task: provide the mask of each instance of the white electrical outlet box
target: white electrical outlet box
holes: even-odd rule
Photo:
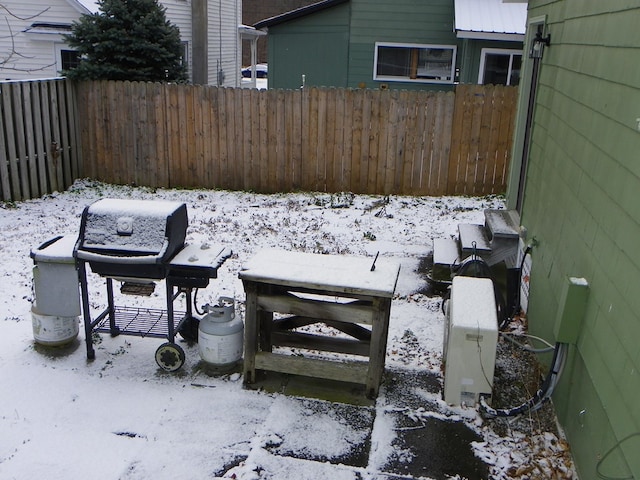
[[[492,390],[498,334],[498,325],[493,282],[487,278],[456,276],[452,280],[451,297],[447,311],[445,325],[443,355],[444,367],[444,401],[451,405],[473,405],[479,401],[481,395],[490,397]]]

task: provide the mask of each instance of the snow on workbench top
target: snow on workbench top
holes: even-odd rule
[[[243,279],[293,286],[303,286],[334,291],[376,295],[392,298],[400,269],[399,263],[380,257],[375,261],[375,270],[370,270],[375,257],[358,257],[339,255],[328,255],[287,251],[275,249],[265,249],[258,252],[238,275]]]

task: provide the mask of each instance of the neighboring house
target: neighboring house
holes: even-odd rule
[[[500,0],[350,0],[326,0],[255,23],[256,28],[268,31],[269,86],[276,88],[297,88],[302,85],[362,88],[449,89],[457,82],[517,84],[526,19],[526,5],[504,3]]]
[[[261,20],[275,16],[317,2],[319,0],[242,0],[242,19],[244,24],[251,25]],[[257,63],[266,63],[268,59],[267,54],[267,37],[265,36],[258,40],[257,45]],[[242,62],[243,66],[249,66],[251,62],[250,52],[244,48],[243,53]]]
[[[571,343],[570,354],[554,396],[554,404],[571,446],[580,479],[640,479],[640,255],[640,61],[640,1],[627,2],[555,0],[529,0],[527,46],[532,47],[536,34],[542,39],[531,51],[535,58],[525,58],[520,86],[520,98],[508,194],[508,206],[519,213],[525,241],[532,244],[528,323],[531,333],[549,340]],[[583,279],[589,284],[568,292],[568,276]]]
[[[60,71],[78,61],[77,55],[64,41],[62,35],[70,32],[71,23],[82,15],[99,12],[96,0],[53,0],[46,3],[34,0],[0,0],[0,80],[16,80],[57,77]],[[195,83],[229,86],[238,86],[240,82],[241,52],[241,39],[257,38],[250,28],[241,28],[241,0],[160,0],[161,4],[166,8],[166,18],[180,29],[190,79]]]

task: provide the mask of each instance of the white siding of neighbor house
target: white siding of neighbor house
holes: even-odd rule
[[[241,0],[209,0],[208,5],[208,35],[209,39],[208,66],[208,84],[232,87],[238,86],[240,81],[241,55],[238,27],[242,22],[241,12],[242,4]],[[218,71],[223,71],[224,79],[223,83],[218,82]]]
[[[56,44],[60,46],[66,45],[59,35],[45,34],[26,34],[22,32],[34,22],[63,23],[69,23],[80,16],[80,12],[74,8],[65,0],[60,0],[51,2],[16,0],[2,0],[1,2],[12,14],[0,9],[0,64],[0,80],[17,80],[43,78],[50,78],[59,76],[56,65]],[[17,53],[6,61],[13,49]]]
[[[21,56],[14,56],[6,64],[0,66],[0,80],[17,80],[58,77],[59,73],[56,61],[60,48],[66,46],[60,35],[45,34],[35,35],[22,33],[34,22],[69,24],[80,17],[82,8],[73,0],[56,0],[49,2],[48,8],[40,1],[1,0],[2,5],[7,7],[17,18],[7,14],[0,8],[0,65],[12,49],[12,39],[9,34],[5,17],[8,21],[12,32],[15,49]],[[241,23],[241,0],[208,0],[208,64],[209,70],[208,84],[218,85],[217,73],[220,68],[224,73],[224,86],[236,86],[239,82],[240,58],[241,53],[237,26]],[[166,9],[167,20],[179,27],[182,41],[187,42],[188,70],[190,79],[193,63],[191,7],[191,0],[159,0]],[[91,10],[95,10],[95,0],[81,0],[82,4]]]
[[[166,9],[166,16],[168,20],[179,28],[182,42],[187,42],[187,62],[189,78],[191,79],[192,51],[192,33],[191,10],[191,0],[161,0],[160,2]]]

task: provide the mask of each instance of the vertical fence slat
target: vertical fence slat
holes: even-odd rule
[[[35,145],[34,125],[31,88],[31,83],[24,83],[20,85],[22,93],[22,99],[24,106],[24,135],[27,174],[29,179],[29,199],[41,195],[38,185],[37,171],[37,155]]]
[[[340,89],[340,96],[338,116],[339,124],[337,127],[336,156],[338,159],[337,165],[338,169],[337,174],[339,178],[339,183],[338,187],[340,191],[349,191],[350,186],[351,168],[351,153],[353,141],[352,138],[353,112],[352,98],[354,93],[350,90]]]
[[[367,193],[378,192],[384,193],[384,163],[386,159],[387,139],[387,126],[389,119],[388,91],[374,91],[371,107],[371,112],[369,120],[371,129],[369,139],[369,153],[368,178],[365,186]]]
[[[242,103],[242,114],[240,120],[240,129],[243,135],[243,140],[240,146],[242,152],[238,162],[242,164],[242,168],[244,173],[242,179],[242,190],[249,190],[253,188],[254,178],[255,173],[252,168],[252,134],[251,117],[252,99],[251,95],[253,89],[242,89],[241,93]]]
[[[350,100],[347,106],[352,117],[351,123],[351,149],[347,158],[350,165],[350,173],[347,177],[347,185],[348,190],[356,193],[360,193],[360,186],[359,182],[361,169],[362,142],[363,132],[363,102],[364,96],[362,91],[349,90],[347,94]]]
[[[318,156],[319,132],[318,121],[318,89],[314,87],[305,90],[308,100],[307,116],[308,120],[307,149],[307,158],[305,162],[306,168],[304,190],[317,191],[316,174],[318,168],[318,164],[317,160]]]
[[[69,121],[67,114],[67,105],[69,102],[64,80],[56,80],[54,84],[57,92],[59,109],[59,160],[61,164],[62,178],[62,183],[64,187],[71,184],[74,180],[71,169],[71,147],[72,143],[70,138]]]
[[[13,95],[14,84],[5,84],[2,89],[4,122],[6,131],[6,145],[8,168],[10,174],[11,190],[11,198],[15,200],[20,200],[24,197],[21,187],[16,140],[16,134],[14,122],[12,99]]]
[[[285,126],[286,121],[285,90],[276,90],[273,98],[275,102],[275,122],[274,143],[270,145],[274,152],[274,156],[275,160],[272,168],[275,168],[275,191],[287,191],[286,185],[289,177],[287,170],[288,164],[287,158],[288,154],[286,137],[288,137]]]
[[[206,174],[207,182],[206,186],[210,188],[217,188],[219,184],[220,171],[219,169],[220,163],[219,130],[218,132],[219,118],[218,95],[217,88],[206,88],[207,107],[207,111],[205,115],[205,122],[207,126],[205,129],[205,135],[207,155],[206,161],[207,163],[207,170]]]
[[[72,84],[69,80],[62,82],[67,101],[65,107],[67,112],[69,135],[69,156],[71,164],[70,167],[70,181],[72,182],[81,176],[81,167],[80,169],[82,151],[80,137],[80,132],[78,122],[77,104],[78,104]]]
[[[431,105],[435,96],[429,93],[422,96],[421,101],[415,101],[413,106],[415,118],[413,126],[413,133],[412,137],[413,147],[411,153],[410,165],[405,170],[404,189],[402,190],[412,194],[419,194],[422,190],[423,181],[425,181],[424,168],[428,140],[431,136],[430,131],[427,127],[427,118],[431,113],[433,109]]]
[[[371,166],[370,144],[373,135],[371,122],[372,108],[374,101],[374,95],[375,91],[365,90],[363,97],[362,122],[361,153],[359,161],[360,166],[359,185],[358,193],[368,193],[367,187],[369,178],[369,170]]]
[[[19,173],[21,193],[23,199],[31,198],[31,194],[29,178],[29,164],[24,133],[25,113],[21,85],[17,83],[12,89],[14,118],[13,118],[16,137],[16,147],[17,155],[16,160]]]
[[[303,94],[300,89],[292,92],[291,99],[291,121],[292,125],[291,130],[291,166],[292,170],[291,175],[292,181],[291,190],[296,191],[302,189],[303,153],[303,106],[302,102]]]
[[[388,140],[387,149],[384,161],[384,169],[385,175],[383,192],[387,194],[397,193],[396,171],[401,171],[401,163],[403,159],[401,141],[402,143],[402,130],[404,127],[404,108],[399,99],[400,91],[392,91],[389,99],[390,103],[389,113],[391,121],[387,123],[387,127],[388,131],[387,136]]]
[[[0,124],[0,185],[3,201],[9,201],[15,198],[12,195],[9,167],[8,144],[9,139],[8,134],[5,134],[5,128],[2,126],[7,124],[4,119],[5,112],[10,112],[10,107],[5,104],[4,91],[9,88],[5,85],[0,85],[0,120],[2,120],[2,124]]]
[[[448,191],[447,187],[449,180],[449,166],[451,152],[453,141],[452,135],[453,123],[453,119],[455,115],[455,97],[453,92],[448,92],[446,95],[438,97],[437,103],[440,123],[435,127],[439,134],[435,137],[438,141],[436,152],[437,152],[438,165],[437,169],[439,173],[438,182],[438,189],[433,193],[436,195],[453,194],[453,192]]]

